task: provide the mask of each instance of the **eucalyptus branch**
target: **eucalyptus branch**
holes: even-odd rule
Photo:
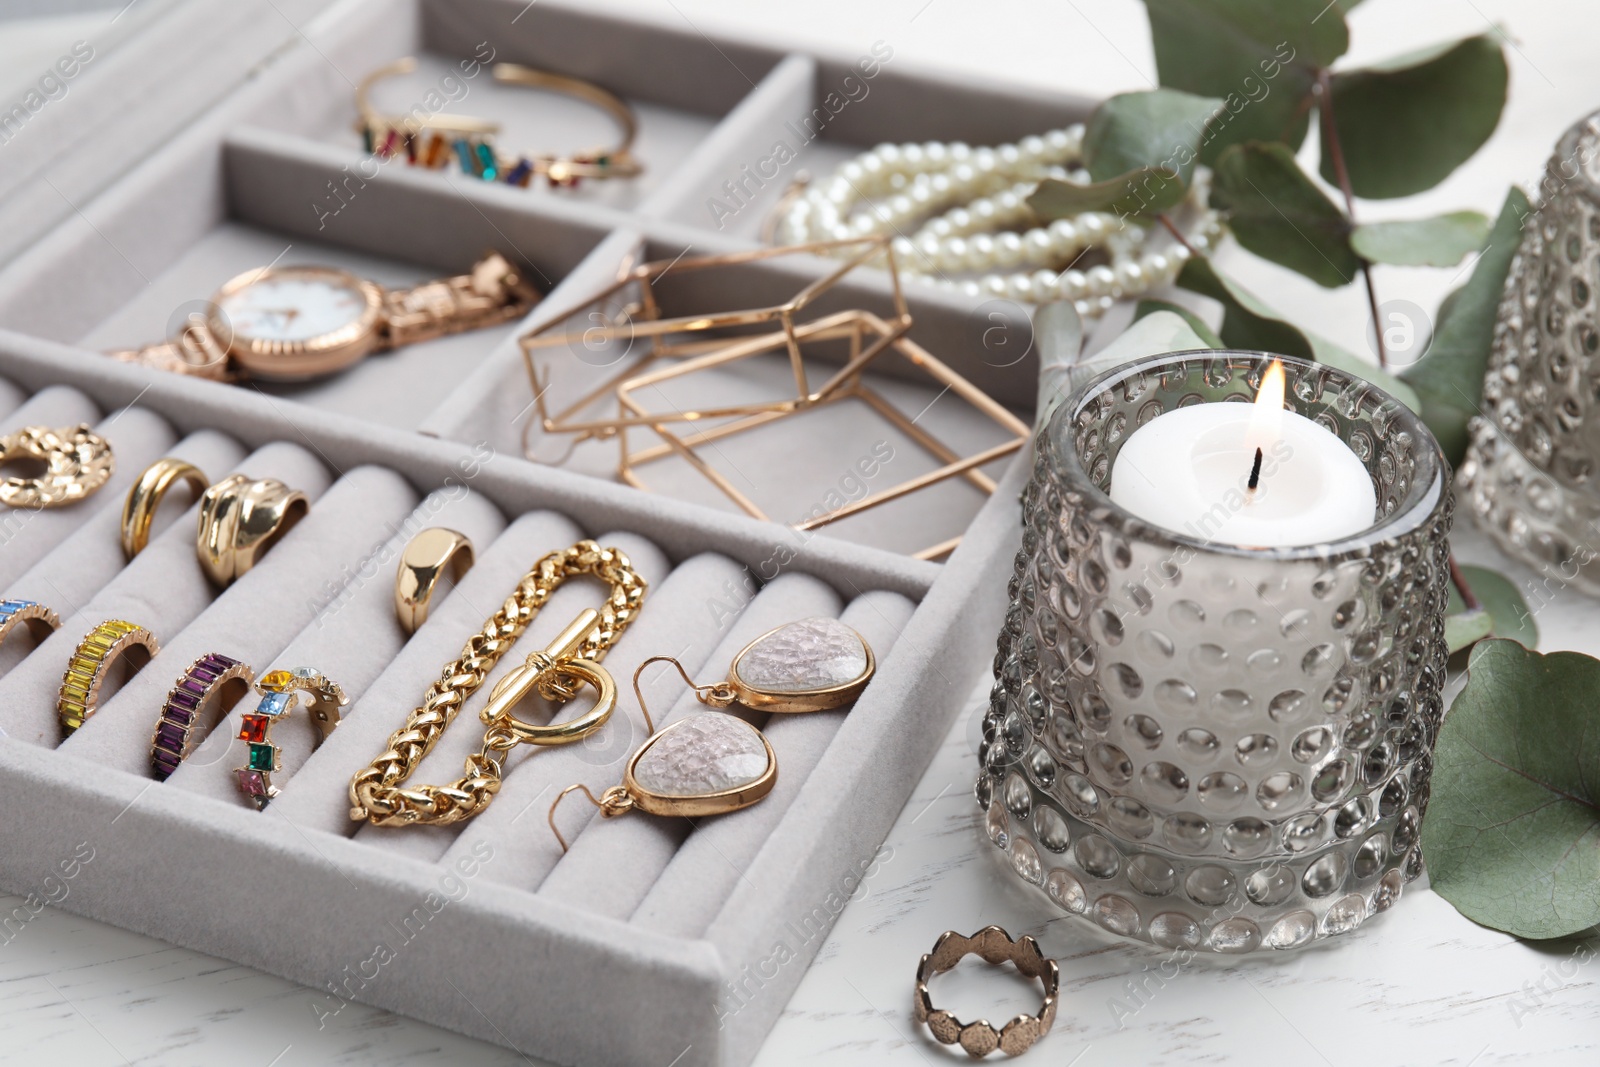
[[[1461,597],[1466,610],[1470,612],[1481,609],[1482,605],[1473,592],[1454,556],[1453,551],[1448,555],[1448,564],[1451,579]]]
[[[1320,117],[1338,183],[1344,198],[1349,226],[1353,229],[1355,225],[1354,197],[1334,114],[1334,106],[1330,72],[1325,67],[1318,72],[1317,90]],[[1379,366],[1385,370],[1389,366],[1379,315],[1379,304],[1371,271],[1371,262],[1358,254],[1368,299]]]
[[[1179,245],[1185,248],[1194,258],[1205,258],[1204,254],[1194,247],[1182,231],[1166,212],[1161,212],[1156,215],[1157,220],[1163,225]]]

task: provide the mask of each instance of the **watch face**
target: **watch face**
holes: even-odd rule
[[[222,298],[217,304],[231,324],[235,336],[244,339],[278,342],[304,342],[328,335],[357,323],[369,305],[359,286],[330,273],[306,274],[283,272],[268,275]]]
[[[213,327],[229,339],[232,355],[252,373],[262,377],[293,380],[319,376],[347,367],[375,347],[377,314],[382,295],[376,286],[343,271],[311,266],[249,271],[226,284],[214,298]]]

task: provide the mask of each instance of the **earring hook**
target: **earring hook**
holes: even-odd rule
[[[735,693],[731,685],[725,682],[713,684],[698,684],[691,678],[682,664],[675,657],[662,655],[651,657],[642,662],[636,670],[633,679],[633,688],[650,733],[656,733],[640,687],[640,676],[645,668],[655,662],[669,662],[674,666],[686,684],[695,692],[697,699],[712,707],[726,707],[734,701]]]
[[[547,816],[547,822],[562,848],[563,854],[569,850],[569,845],[557,827],[554,818],[557,807],[565,796],[575,791],[582,791],[589,801],[599,809],[603,818],[613,818],[625,813],[633,807],[633,800],[622,786],[614,786],[606,791],[597,799],[586,785],[579,783],[568,787],[560,792],[553,802]]]

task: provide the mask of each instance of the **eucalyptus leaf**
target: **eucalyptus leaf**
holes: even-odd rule
[[[1462,574],[1490,621],[1488,631],[1479,635],[1514,640],[1531,649],[1538,647],[1538,631],[1533,616],[1523,596],[1511,580],[1496,571],[1474,565],[1461,565]],[[1452,583],[1450,588],[1446,622],[1446,636],[1453,653],[1461,647],[1449,641],[1452,618],[1467,614],[1464,602]]]
[[[1489,611],[1482,607],[1469,611],[1463,610],[1458,613],[1446,616],[1444,627],[1445,638],[1449,653],[1453,654],[1471,646],[1481,640],[1490,636],[1493,630],[1493,619]]]
[[[1328,66],[1348,49],[1349,37],[1341,9],[1325,0],[1146,0],[1160,84],[1222,101],[1225,109],[1211,121],[1200,160],[1211,165],[1224,147],[1249,140],[1282,141],[1294,150],[1304,141],[1309,123],[1308,101],[1319,68]]]
[[[1508,74],[1504,55],[1494,34],[1484,34],[1402,56],[1380,65],[1333,75],[1331,88],[1335,123],[1354,195],[1374,199],[1408,196],[1434,187],[1478,150],[1495,130],[1505,103]],[[1331,184],[1338,184],[1327,123],[1322,124],[1321,174]]]
[[[1107,212],[1123,217],[1155,213],[1169,209],[1183,200],[1185,193],[1184,181],[1173,171],[1156,167],[1146,167],[1103,181],[1085,184],[1053,179],[1042,180],[1026,202],[1040,219],[1070,218],[1087,211]]]
[[[1470,655],[1468,681],[1445,718],[1435,747],[1431,797],[1420,835],[1433,889],[1472,921],[1525,938],[1544,939],[1578,934],[1600,923],[1600,704],[1600,661],[1571,651],[1541,656],[1510,640],[1481,641]]]
[[[1521,238],[1522,222],[1529,212],[1529,202],[1520,188],[1511,188],[1468,281],[1441,306],[1430,347],[1421,360],[1401,372],[1401,377],[1415,389],[1422,405],[1420,411],[1453,466],[1459,463],[1467,448],[1467,421],[1478,412],[1497,310],[1510,264]]]
[[[1186,187],[1189,183],[1207,120],[1223,106],[1220,99],[1203,97],[1176,90],[1164,88],[1116,95],[1104,101],[1088,120],[1083,141],[1083,159],[1092,179],[1100,183],[1151,166],[1175,172]]]
[[[1422,219],[1359,224],[1351,234],[1350,243],[1355,252],[1369,261],[1394,265],[1445,267],[1455,266],[1471,253],[1481,248],[1488,238],[1490,223],[1486,216],[1474,211],[1461,211]]]
[[[1141,299],[1136,306],[1134,317],[1135,322],[1157,312],[1169,312],[1182,318],[1198,338],[1209,348],[1221,349],[1226,347],[1209,325],[1191,310],[1171,302],[1151,299]]]
[[[1257,255],[1302,274],[1325,287],[1336,288],[1353,281],[1361,264],[1350,246],[1348,221],[1342,212],[1301,169],[1290,150],[1282,144],[1253,142],[1230,147],[1220,155],[1215,168],[1212,204],[1228,212],[1230,228],[1240,245]]]
[[[1208,260],[1191,258],[1177,277],[1178,286],[1216,300],[1224,306],[1224,316],[1219,335],[1227,347],[1294,356],[1324,363],[1368,380],[1414,411],[1420,411],[1420,402],[1415,392],[1398,378],[1325,339],[1301,330],[1282,319],[1265,304],[1233,280],[1217,273]]]

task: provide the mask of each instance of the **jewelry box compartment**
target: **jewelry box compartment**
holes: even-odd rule
[[[118,451],[119,471],[103,491],[70,509],[19,513],[4,559],[7,596],[57,597],[67,624],[0,677],[0,801],[12,815],[0,829],[0,890],[24,895],[60,875],[62,857],[81,857],[61,907],[302,982],[319,1016],[359,999],[564,1064],[657,1063],[737,1065],[750,1061],[825,937],[834,901],[852,893],[990,653],[974,636],[998,628],[1017,524],[1018,463],[943,567],[534,465],[477,442],[459,443],[338,419],[307,423],[285,419],[285,405],[258,394],[106,362],[63,367],[58,346],[11,336],[0,343],[0,433],[34,421],[95,423]],[[765,630],[805,616],[838,616],[861,631],[878,654],[877,674],[851,710],[774,717],[763,724],[779,761],[778,787],[757,806],[690,824],[638,814],[606,821],[575,796],[559,812],[572,850],[563,857],[543,821],[555,792],[571,783],[610,787],[645,734],[630,697],[591,742],[513,758],[495,804],[463,827],[359,828],[349,820],[347,785],[536,558],[587,535],[624,549],[652,586],[641,611],[606,660],[624,693],[635,665],[651,654],[677,655],[699,681],[719,678],[736,651]],[[229,770],[243,760],[227,719],[165,783],[149,776],[150,737],[162,696],[193,659],[215,650],[267,669],[309,666],[343,685],[353,700],[344,722],[314,753],[307,723],[285,723],[283,794],[259,812],[240,797]],[[232,469],[285,480],[313,497],[310,512],[248,573],[222,592],[208,585],[194,557],[194,510],[167,503],[149,547],[125,567],[118,543],[122,496],[147,461],[172,452],[218,477]],[[53,714],[66,648],[111,612],[156,629],[164,648],[63,742]],[[392,567],[400,549],[420,527],[456,525],[479,542],[480,557],[409,641],[394,619]],[[477,711],[502,673],[597,600],[590,581],[563,585],[419,768],[413,781],[449,781],[483,739]],[[643,681],[658,722],[696,706],[676,676],[660,666]]]
[[[872,396],[822,403],[747,430],[715,438],[715,429],[734,420],[688,417],[710,407],[749,410],[796,395],[795,377],[782,344],[744,359],[638,387],[631,398],[667,418],[664,428],[766,516],[789,525],[933,474],[949,460],[998,454],[973,470],[989,480],[980,486],[957,474],[818,528],[840,538],[909,555],[958,538],[1016,457],[1015,443],[1029,434],[1026,418],[1038,380],[1033,366],[983,344],[992,323],[908,296],[912,339],[923,351],[888,348],[866,365],[860,386]],[[697,265],[703,257],[746,254],[740,242],[663,223],[644,222],[610,235],[570,277],[561,295],[533,309],[524,329],[548,333],[551,344],[524,352],[516,345],[503,346],[442,402],[422,428],[433,435],[465,441],[487,440],[499,451],[569,471],[617,481],[622,444],[643,461],[631,463],[631,474],[656,492],[731,512],[740,511],[733,498],[649,426],[634,426],[621,438],[545,431],[545,415],[566,426],[618,415],[614,384],[638,374],[669,374],[674,358],[654,358],[638,282],[598,303],[591,301],[632,264],[669,264],[648,286],[660,319],[670,319],[777,306],[841,271],[842,263],[812,255],[784,254],[711,266]],[[897,304],[887,273],[863,264],[822,289],[795,319],[806,323],[856,309],[893,323]],[[816,391],[852,354],[849,342],[802,342],[808,388]],[[977,404],[928,372],[925,355],[944,363],[985,395]],[[707,332],[717,339],[776,337],[774,323]],[[597,328],[618,327],[616,341],[596,341]],[[868,331],[855,352],[876,338]]]

